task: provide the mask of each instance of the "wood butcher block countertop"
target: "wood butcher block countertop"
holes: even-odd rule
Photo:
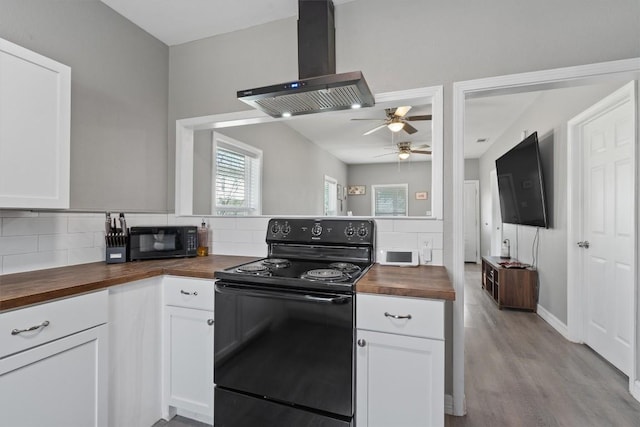
[[[107,288],[111,286],[162,275],[173,275],[198,278],[213,279],[215,271],[255,260],[255,257],[249,257],[218,255],[185,259],[132,262],[120,264],[108,264],[100,262],[19,273],[0,275],[0,311],[12,309]],[[450,282],[445,268],[432,266],[408,267],[395,267],[375,265],[357,282],[356,292],[396,295],[451,300],[455,300],[455,292]]]
[[[383,294],[401,296],[416,297],[455,301],[455,292],[445,267],[439,266],[423,266],[411,267],[383,266],[375,263],[368,272],[356,283],[356,292],[363,293]]]

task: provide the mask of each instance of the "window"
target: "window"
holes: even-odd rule
[[[337,180],[329,176],[325,175],[324,178],[324,216],[337,216]]]
[[[389,185],[372,185],[372,202],[373,210],[372,215],[377,216],[408,216],[408,184],[391,184]]]
[[[212,210],[216,215],[261,215],[261,187],[262,151],[254,147],[227,137],[214,131],[213,155],[214,159]]]

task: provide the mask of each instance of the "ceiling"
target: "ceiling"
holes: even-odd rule
[[[170,46],[180,44],[242,29],[298,15],[298,0],[242,0],[238,1],[220,0],[100,0],[105,4],[161,41]],[[346,3],[354,0],[333,0],[334,5]]]
[[[298,15],[298,0],[252,0],[232,1],[210,0],[100,0],[105,4],[167,45],[171,46]],[[301,134],[348,164],[392,162],[398,159],[393,155],[397,142],[410,141],[413,147],[431,143],[431,121],[410,122],[418,131],[415,135],[409,135],[402,131],[394,134],[385,128],[365,137],[361,134],[380,124],[385,117],[384,108],[391,106],[385,105],[359,110],[343,111],[293,117],[286,123]],[[465,158],[476,158],[481,156],[489,147],[535,98],[536,94],[524,93],[519,94],[468,100],[466,105]],[[430,106],[414,106],[408,115],[431,114]],[[411,154],[410,161],[431,160],[429,155]],[[381,121],[352,121],[351,118],[380,118]],[[335,6],[354,0],[333,0]],[[477,139],[487,139],[485,143],[477,143]]]

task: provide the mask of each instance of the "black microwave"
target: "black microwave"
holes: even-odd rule
[[[169,258],[194,257],[197,255],[197,226],[140,226],[130,228],[129,237],[129,258],[131,261]]]

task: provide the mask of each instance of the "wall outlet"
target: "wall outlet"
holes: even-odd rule
[[[420,253],[421,263],[425,264],[426,263],[431,261],[432,259],[432,249],[433,245],[431,240],[424,240],[420,249]]]

